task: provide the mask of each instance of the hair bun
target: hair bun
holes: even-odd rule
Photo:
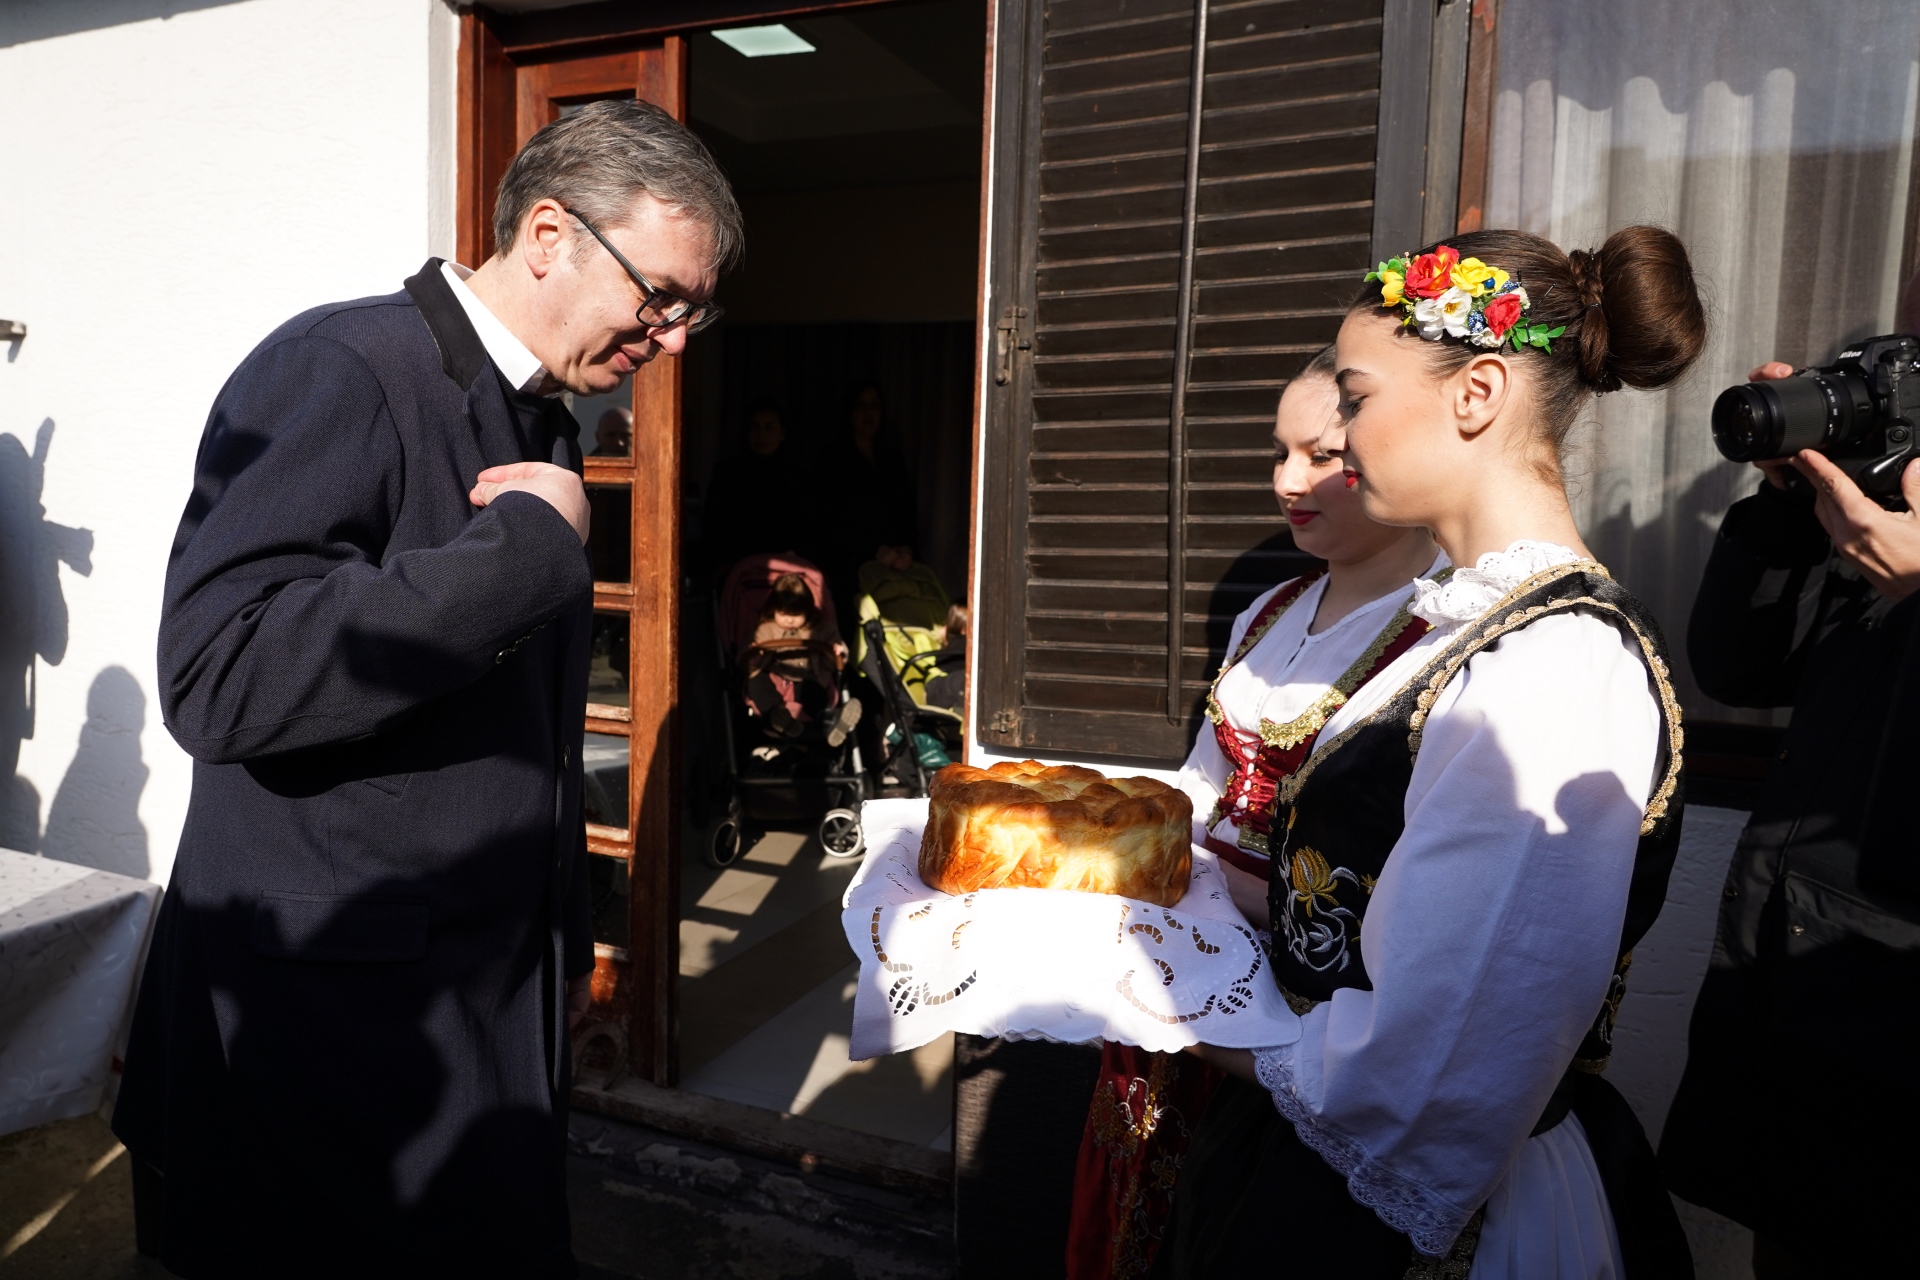
[[[1687,250],[1676,235],[1659,227],[1636,225],[1614,232],[1597,252],[1573,251],[1569,256],[1570,276],[1583,310],[1578,322],[1578,362],[1582,380],[1596,392],[1613,391],[1624,385],[1646,389],[1662,387],[1678,379],[1700,354],[1706,339],[1706,320]]]

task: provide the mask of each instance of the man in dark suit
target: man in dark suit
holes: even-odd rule
[[[573,1276],[564,1180],[569,1021],[584,1012],[593,958],[587,908],[581,756],[591,597],[578,426],[554,395],[604,393],[718,314],[706,300],[740,244],[740,216],[725,179],[698,140],[658,109],[631,101],[596,103],[543,129],[513,162],[498,192],[495,257],[473,272],[433,259],[396,294],[315,308],[277,329],[235,371],[212,408],[167,576],[158,663],[167,728],[196,761],[190,810],[143,981],[114,1128],[133,1154],[146,1244],[181,1277]]]

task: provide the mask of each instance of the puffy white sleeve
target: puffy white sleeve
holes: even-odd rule
[[[1298,1043],[1255,1053],[1258,1075],[1302,1138],[1347,1179],[1351,1193],[1430,1255],[1442,1254],[1509,1169],[1600,1008],[1614,967],[1641,821],[1657,753],[1660,713],[1639,657],[1615,629],[1595,618],[1563,614],[1543,618],[1474,657],[1441,695],[1429,717],[1405,802],[1406,827],[1384,868],[1364,918],[1361,949],[1374,990],[1344,989],[1306,1015]]]
[[[1231,764],[1221,750],[1209,721],[1202,724],[1188,757],[1176,776],[1176,785],[1187,794],[1193,805],[1192,841],[1196,844],[1202,843],[1208,834],[1207,818],[1219,800],[1231,773]],[[1230,631],[1226,654],[1228,659],[1237,651],[1254,617],[1270,598],[1287,584],[1283,583],[1257,597],[1235,620]]]
[[[1230,763],[1219,746],[1209,720],[1201,725],[1192,749],[1177,775],[1176,784],[1190,799],[1193,807],[1192,842],[1201,844],[1209,834],[1208,819],[1223,792],[1232,769]]]

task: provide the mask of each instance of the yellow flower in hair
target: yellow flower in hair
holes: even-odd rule
[[[1387,270],[1379,273],[1381,284],[1382,305],[1390,307],[1399,305],[1403,302],[1405,280],[1404,273]]]
[[[1451,283],[1470,296],[1477,297],[1497,289],[1503,285],[1507,278],[1507,273],[1488,265],[1476,258],[1465,258],[1451,268]]]

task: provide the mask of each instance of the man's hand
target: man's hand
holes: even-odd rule
[[[503,493],[517,491],[529,492],[545,501],[572,525],[583,545],[589,537],[590,512],[581,478],[569,469],[548,463],[522,462],[489,468],[479,473],[476,484],[470,492],[470,500],[476,507],[485,507]]]
[[[1920,507],[1920,469],[1910,463],[1902,474],[1902,488],[1909,510],[1890,513],[1864,494],[1846,474],[1817,451],[1804,450],[1792,459],[1792,465],[1813,483],[1816,491],[1815,514],[1841,554],[1855,565],[1877,593],[1896,603],[1920,587],[1920,518],[1914,511]]]
[[[591,988],[592,974],[588,973],[566,980],[566,1001],[569,1033],[575,1031],[588,1014],[591,1002]]]

